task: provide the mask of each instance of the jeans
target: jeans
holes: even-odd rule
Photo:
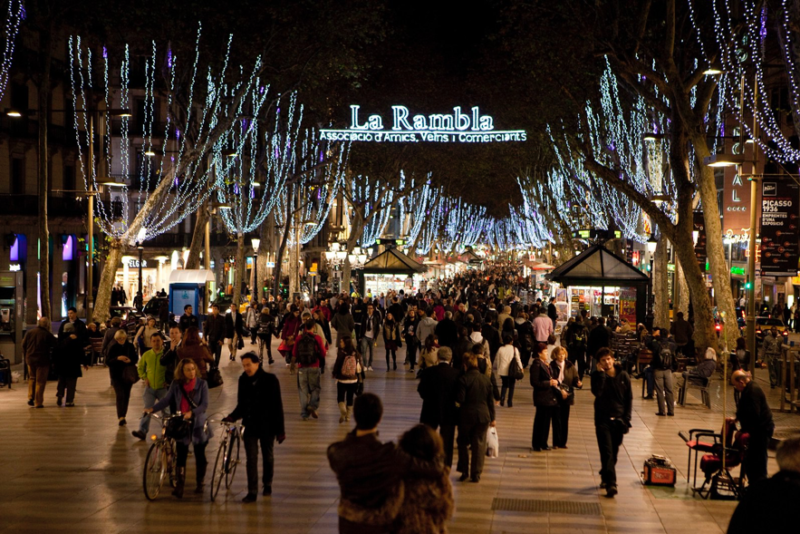
[[[358,383],[347,383],[337,382],[337,403],[346,402],[347,407],[353,406],[354,400],[354,396],[358,386]]]
[[[208,345],[209,349],[211,352],[214,358],[216,366],[219,367],[221,355],[222,346],[219,342],[223,340],[219,339],[209,338]]]
[[[467,424],[460,424],[458,428],[458,436],[457,441],[458,445],[459,457],[457,465],[457,470],[463,474],[470,475],[470,465],[471,469],[472,478],[479,477],[482,472],[486,455],[487,439],[487,432],[490,424],[471,423]],[[470,451],[472,455],[470,463]]]
[[[564,401],[565,402],[559,402],[559,405],[555,408],[552,421],[553,431],[553,445],[556,447],[566,447],[568,436],[570,410],[571,406],[568,402]]]
[[[368,367],[372,367],[373,357],[374,339],[364,336],[361,340],[360,345],[362,357],[366,356],[368,351],[369,354],[366,366]]]
[[[74,400],[77,382],[78,377],[66,377],[60,376],[58,380],[57,389],[57,397],[60,401],[64,396],[66,389],[66,403],[70,404],[74,402]]]
[[[28,396],[29,400],[33,400],[36,406],[43,406],[44,391],[46,386],[50,365],[46,364],[47,365],[28,365]]]
[[[649,364],[642,373],[646,382],[646,389],[647,397],[652,398],[655,387],[654,369]]]
[[[512,406],[514,392],[516,380],[510,376],[500,376],[502,385],[501,389],[500,398],[502,404],[505,400],[506,396],[506,392],[508,392],[508,407]]]
[[[533,425],[532,444],[532,448],[537,449],[541,449],[547,447],[551,423],[556,406],[537,406]]]
[[[667,413],[673,416],[674,412],[673,381],[673,375],[671,370],[654,370],[655,388],[658,406],[658,413]],[[664,409],[666,399],[666,412]]]
[[[609,420],[600,422],[595,421],[596,431],[596,436],[598,444],[601,462],[601,468],[599,473],[601,477],[601,481],[607,485],[616,485],[616,475],[615,468],[617,461],[618,451],[623,439],[623,433],[621,427]]]
[[[781,385],[781,365],[780,354],[772,353],[765,354],[765,358],[768,368],[770,383],[771,387]]]
[[[112,380],[112,386],[115,392],[117,417],[120,418],[125,418],[127,414],[131,391],[132,385],[120,379],[121,380]]]
[[[145,387],[143,395],[144,404],[144,408],[151,408],[159,400],[166,397],[168,389],[164,388],[154,389],[149,387]],[[147,414],[140,419],[139,431],[146,435],[149,431],[151,415]],[[169,413],[169,409],[165,409],[163,414],[167,417]]]
[[[262,453],[263,473],[262,481],[265,488],[271,488],[274,469],[274,457],[273,450],[275,437],[271,435],[260,435],[245,431],[243,438],[246,456],[246,463],[248,487],[248,494],[255,495],[258,493],[258,449],[260,444]]]
[[[307,367],[309,368],[299,367],[297,375],[299,398],[301,409],[301,415],[304,419],[309,417],[308,407],[315,410],[319,407],[320,393],[320,369],[316,367]]]

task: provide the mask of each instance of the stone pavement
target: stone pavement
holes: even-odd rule
[[[287,424],[287,441],[275,447],[276,470],[272,496],[246,506],[239,502],[246,492],[245,470],[240,468],[230,492],[222,489],[216,503],[193,494],[193,462],[190,457],[186,497],[180,503],[167,494],[149,503],[142,494],[141,469],[149,445],[132,438],[142,406],[140,384],[135,385],[126,428],[118,427],[106,368],[91,368],[79,381],[75,409],[55,406],[55,383],[48,383],[44,410],[28,409],[24,384],[0,391],[0,481],[0,533],[48,532],[105,533],[132,532],[238,532],[323,533],[336,532],[338,487],[324,452],[329,443],[342,438],[349,429],[338,423],[335,388],[329,372],[324,375],[320,420],[301,421],[295,379],[279,359],[269,370],[280,378]],[[533,415],[531,392],[527,377],[518,384],[513,408],[498,408],[497,424],[501,457],[488,460],[480,484],[460,483],[452,473],[457,509],[449,527],[452,533],[607,532],[663,533],[698,532],[705,534],[724,532],[736,503],[693,499],[686,483],[686,447],[678,435],[679,430],[722,427],[720,381],[716,379],[712,411],[697,404],[677,409],[675,418],[655,417],[655,402],[642,399],[640,381],[634,381],[634,426],[625,438],[618,465],[619,495],[614,499],[605,498],[598,488],[599,457],[594,436],[592,398],[588,385],[579,392],[571,415],[569,449],[537,453],[529,452]],[[386,372],[381,348],[376,354],[375,372],[369,373],[365,389],[381,395],[386,408],[380,437],[393,440],[418,421],[420,405],[414,375],[404,370]],[[641,486],[639,476],[644,460],[655,452],[671,458],[680,472],[676,489],[658,489]],[[224,351],[222,365],[225,386],[211,391],[211,418],[219,419],[228,413],[235,403],[240,363],[229,362]],[[536,512],[492,511],[494,498],[525,499],[586,505],[577,510],[562,509]],[[798,428],[798,414],[780,414],[777,424],[785,428]],[[207,449],[212,466],[219,441],[219,432]],[[778,469],[771,457],[770,474]],[[734,405],[729,387],[729,407]]]

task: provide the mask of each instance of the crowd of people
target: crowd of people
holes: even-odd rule
[[[174,495],[182,497],[189,446],[195,451],[197,491],[202,493],[206,468],[205,447],[212,434],[205,423],[209,389],[221,385],[218,368],[225,343],[232,361],[241,360],[237,405],[224,421],[244,420],[248,489],[244,502],[254,502],[258,494],[258,452],[261,448],[263,496],[272,494],[273,444],[285,440],[283,400],[275,373],[283,365],[296,379],[301,420],[318,419],[326,359],[331,353],[340,425],[355,419],[355,429],[328,449],[328,458],[341,486],[340,523],[341,532],[440,532],[453,510],[449,474],[457,447],[460,481],[480,482],[490,433],[503,409],[513,409],[516,382],[529,375],[535,409],[530,450],[537,453],[568,448],[570,410],[588,374],[594,399],[596,437],[601,459],[601,486],[610,498],[617,494],[616,456],[632,420],[631,369],[610,350],[613,331],[634,330],[630,325],[606,324],[604,317],[571,317],[557,339],[555,300],[541,297],[526,303],[519,298],[521,279],[513,269],[496,269],[440,280],[423,293],[390,292],[376,297],[341,294],[304,300],[267,297],[249,305],[243,314],[235,304],[224,315],[215,304],[201,326],[190,305],[170,324],[148,318],[131,336],[118,317],[103,326],[83,324],[73,309],[54,338],[46,317],[25,336],[24,348],[29,371],[29,405],[41,408],[51,360],[58,371],[58,405],[74,406],[76,381],[89,361],[84,350],[90,337],[102,338],[102,354],[116,398],[118,425],[126,426],[132,386],[142,379],[144,411],[132,436],[145,440],[153,411],[181,412],[193,429],[178,445],[178,482]],[[653,353],[649,367],[635,370],[647,380],[649,398],[655,393],[659,416],[674,416],[673,376],[678,356],[693,351],[691,326],[679,312],[670,329],[636,329],[637,338]],[[383,404],[364,388],[374,373],[415,372],[422,405],[419,424],[404,434],[397,446],[376,439]],[[734,352],[730,358],[739,366],[733,382],[740,394],[740,422],[752,430],[759,459],[745,467],[753,482],[766,477],[766,444],[772,431],[764,394],[746,375],[749,355]],[[716,353],[712,349],[682,380],[708,380],[716,368]],[[282,362],[276,363],[272,348],[273,339]],[[398,362],[398,350],[404,348],[406,361]],[[381,340],[385,354],[376,354]],[[248,336],[252,350],[243,349]]]

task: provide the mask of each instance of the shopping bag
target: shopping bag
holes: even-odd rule
[[[487,444],[486,455],[491,458],[496,458],[499,454],[499,442],[496,427],[489,427],[487,434]]]

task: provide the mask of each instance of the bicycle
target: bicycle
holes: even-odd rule
[[[243,433],[243,429],[239,423],[221,421],[220,424],[225,427],[222,440],[219,447],[212,476],[211,485],[211,500],[214,502],[218,494],[223,478],[225,479],[226,490],[231,488],[239,461],[240,444]]]
[[[143,471],[143,488],[146,498],[151,501],[155,500],[158,496],[164,483],[165,477],[169,479],[170,486],[175,487],[177,479],[177,467],[176,444],[174,439],[167,436],[167,428],[169,420],[174,417],[182,417],[181,413],[168,417],[162,417],[154,413],[152,417],[160,420],[162,424],[161,437],[153,436],[154,441],[147,454]]]

